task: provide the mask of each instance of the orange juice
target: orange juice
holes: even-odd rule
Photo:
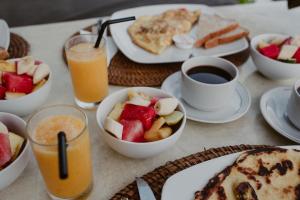
[[[94,48],[92,43],[79,43],[67,50],[67,55],[68,65],[70,69],[75,95],[77,99],[83,102],[91,103],[100,101],[107,95],[108,91],[108,86],[107,63],[107,58],[106,53],[104,47]]]
[[[82,119],[71,115],[53,115],[41,120],[37,125],[31,136],[36,144],[32,145],[35,156],[39,165],[40,170],[46,184],[49,193],[54,196],[64,199],[75,198],[86,192],[91,187],[92,181],[92,172],[91,159],[89,135],[86,125]],[[67,151],[68,173],[68,179],[59,179],[58,153],[57,140],[57,133],[61,131],[65,132],[68,143]]]

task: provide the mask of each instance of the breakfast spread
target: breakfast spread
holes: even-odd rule
[[[189,32],[192,28],[193,24],[197,21],[200,14],[199,10],[194,11],[190,11],[184,8],[179,9],[169,10],[164,12],[159,15],[149,16],[141,16],[128,28],[128,32],[132,40],[135,44],[148,51],[155,54],[160,54],[168,47],[172,44],[172,40],[173,36],[178,35],[185,34]]]
[[[177,99],[173,98],[166,98],[152,97],[147,95],[143,93],[138,93],[133,90],[128,90],[128,100],[122,103],[116,104],[105,120],[104,126],[105,130],[111,134],[118,139],[133,142],[149,142],[161,140],[166,138],[172,135],[177,129],[180,122],[183,118],[183,113],[177,110],[178,104]]]
[[[222,199],[254,200],[261,199],[267,200],[268,199],[281,199],[292,200],[299,199],[300,195],[300,178],[299,173],[300,151],[291,149],[284,149],[276,147],[270,147],[261,149],[253,150],[242,153],[231,166],[227,167],[210,180],[202,190],[195,193],[195,200]]]
[[[24,142],[25,142],[25,139],[22,137],[14,133],[10,132],[8,128],[1,122],[0,123],[0,171],[6,167],[16,159],[20,153]]]
[[[257,48],[260,53],[265,56],[272,59],[283,62],[290,63],[300,63],[300,36],[297,36],[293,37],[274,37],[267,41],[260,41]]]
[[[5,61],[0,59],[0,100],[8,100],[18,98],[24,96],[33,92],[37,90],[43,86],[46,82],[50,73],[50,70],[48,65],[39,61],[34,60],[32,57],[28,56],[17,60],[9,60]]]

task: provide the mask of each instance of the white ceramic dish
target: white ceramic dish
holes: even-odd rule
[[[30,158],[31,157],[30,150],[29,142],[27,141],[26,140],[25,146],[22,151],[16,159],[4,169],[0,170],[0,190],[4,189],[6,187],[15,181],[18,177],[23,171],[27,165]],[[22,119],[17,116],[14,115],[9,113],[0,112],[0,121],[6,125],[8,127],[9,131],[11,131],[25,138],[26,138],[26,122]]]
[[[49,94],[51,89],[52,79],[52,72],[50,72],[49,77],[47,81],[42,87],[35,91],[29,94],[19,98],[8,100],[0,100],[0,111],[2,112],[6,112],[18,115],[19,116],[24,116],[30,114],[42,105],[46,100]]]
[[[193,200],[194,198],[194,194],[197,190],[201,190],[214,175],[233,163],[236,159],[242,152],[238,152],[240,153],[236,153],[224,156],[214,159],[195,165],[176,174],[170,177],[166,182],[163,188],[162,193],[161,200]],[[291,148],[300,149],[300,146],[285,146],[284,148]]]
[[[160,55],[156,55],[148,52],[134,44],[131,39],[127,32],[128,27],[133,23],[132,21],[114,25],[110,25],[111,31],[112,36],[115,42],[118,47],[127,57],[135,62],[140,63],[161,63],[180,62],[185,60],[191,56],[191,55],[196,56],[202,55],[203,56],[223,56],[233,54],[242,51],[248,47],[248,43],[245,38],[236,41],[225,45],[221,45],[217,47],[209,49],[198,48],[188,49],[182,49],[178,48],[173,45],[166,50]],[[135,16],[137,17],[145,15],[152,15],[159,14],[169,9],[184,8],[191,10],[195,10],[200,9],[202,13],[207,14],[215,14],[215,11],[211,8],[207,6],[199,4],[163,4],[161,5],[145,6],[139,7],[118,11],[113,14],[111,18],[113,19],[131,16]],[[195,27],[191,32],[191,33],[195,32]]]
[[[0,47],[2,47],[6,49],[7,50],[9,46],[10,40],[10,33],[9,28],[6,22],[2,19],[0,19]]]
[[[263,40],[269,41],[272,38],[285,36],[286,35],[276,34],[262,34],[252,38],[251,43],[251,56],[259,72],[263,74],[265,76],[270,79],[279,80],[295,78],[299,78],[300,76],[300,64],[286,63],[271,59],[261,54],[257,49],[258,43]]]
[[[99,106],[97,110],[96,116],[98,125],[100,127],[102,135],[108,145],[113,149],[119,153],[125,156],[138,159],[142,159],[156,155],[160,153],[174,145],[179,138],[185,126],[186,120],[186,113],[183,105],[179,102],[178,110],[184,113],[184,117],[178,130],[169,137],[165,139],[153,142],[141,143],[137,143],[120,140],[114,137],[108,133],[104,130],[104,123],[105,119],[111,111],[116,104],[122,102],[126,101],[128,95],[127,93],[129,89],[134,89],[135,91],[142,92],[151,96],[164,97],[173,97],[165,92],[159,89],[146,87],[135,87],[133,88],[123,89],[113,93],[104,99]]]
[[[181,101],[186,110],[188,120],[189,119],[195,121],[207,123],[225,123],[233,121],[238,119],[248,112],[251,104],[251,97],[249,92],[247,88],[242,85],[241,83],[237,82],[235,93],[232,97],[231,102],[230,100],[230,105],[219,110],[213,111],[208,112],[199,110],[191,106],[182,99],[181,94],[181,76],[180,72],[176,72],[168,77],[163,83],[161,88],[165,91],[174,96]]]
[[[289,120],[286,113],[287,109],[287,105],[292,89],[291,87],[279,87],[270,90],[263,94],[260,101],[260,107],[262,114],[269,125],[273,128],[279,133],[283,136],[295,142],[300,143],[300,130],[295,127]]]

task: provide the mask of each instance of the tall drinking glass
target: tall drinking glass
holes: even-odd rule
[[[73,89],[75,94],[75,101],[77,105],[83,108],[88,109],[93,108],[99,104],[104,98],[108,93],[108,83],[107,62],[107,58],[105,44],[105,40],[103,39],[99,47],[94,49],[94,45],[97,39],[97,35],[86,34],[84,35],[78,35],[71,38],[66,42],[65,47],[66,56],[71,75],[73,85]]]
[[[75,199],[84,196],[89,193],[92,187],[92,167],[88,126],[88,122],[85,113],[73,106],[65,105],[57,105],[41,109],[31,116],[27,125],[27,132],[35,157],[37,161],[48,192],[51,198],[60,200],[67,199]],[[66,163],[67,177],[60,177],[60,152],[58,138],[57,136],[59,132],[65,133],[66,139]]]

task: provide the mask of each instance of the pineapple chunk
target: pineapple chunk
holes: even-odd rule
[[[177,124],[183,117],[183,113],[179,111],[175,111],[169,115],[165,116],[164,117],[166,121],[166,123],[170,126]]]
[[[12,155],[13,155],[12,159],[15,160],[18,155],[19,155],[22,145],[24,141],[24,138],[14,133],[10,132],[9,133],[9,138],[11,149]]]
[[[158,131],[165,123],[165,119],[162,117],[161,117],[154,121],[154,122],[152,126],[149,130],[145,132],[144,137],[145,140],[148,141],[154,141],[159,140],[161,139],[159,133],[158,135]]]
[[[39,89],[46,83],[46,79],[42,79],[41,81],[36,84],[33,90],[34,91],[38,90]]]
[[[16,72],[16,68],[14,63],[12,63],[5,61],[1,61],[0,59],[0,71],[5,72]]]
[[[119,118],[124,108],[124,105],[126,104],[121,103],[117,103],[114,107],[113,109],[108,116],[108,117],[114,119],[112,120],[118,121]]]
[[[171,136],[172,132],[172,129],[169,127],[164,127],[160,129],[159,128],[158,132],[157,132],[161,139],[164,139],[170,136]]]
[[[258,48],[261,49],[270,45],[270,44],[262,40],[262,42],[261,40],[258,44]]]

